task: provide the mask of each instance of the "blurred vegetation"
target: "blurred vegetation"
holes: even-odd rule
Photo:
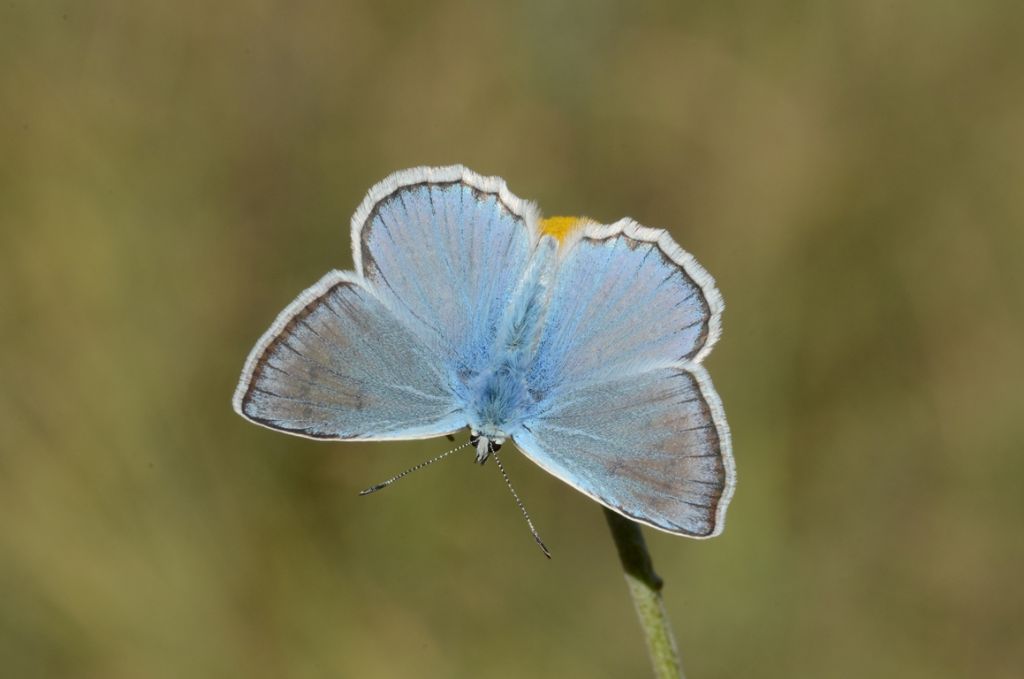
[[[458,162],[507,179],[513,191],[553,214],[582,213],[607,222],[625,215],[671,231],[716,276],[727,302],[723,339],[708,362],[732,424],[740,482],[724,536],[708,542],[648,535],[690,677],[1017,677],[1024,666],[1022,383],[1024,379],[1024,6],[1016,2],[934,0],[740,3],[509,3],[40,1],[14,0],[0,6],[0,668],[9,677],[645,677],[644,648],[600,508],[516,455],[506,463],[555,558],[541,559],[497,472],[455,459],[369,499],[356,491],[445,448],[445,440],[399,444],[320,444],[255,428],[231,412],[230,397],[246,353],[281,308],[329,269],[350,267],[348,218],[370,185],[398,168]]]

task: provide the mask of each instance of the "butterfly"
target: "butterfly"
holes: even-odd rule
[[[711,276],[663,230],[646,228],[627,218],[606,226],[583,218],[542,218],[537,206],[512,195],[501,178],[481,176],[461,166],[416,168],[395,173],[373,187],[351,220],[354,271],[331,271],[284,309],[250,352],[233,399],[234,410],[252,422],[290,434],[325,440],[399,440],[449,435],[468,426],[478,462],[483,463],[509,439],[528,458],[565,483],[632,520],[675,534],[704,539],[720,534],[736,480],[730,437],[723,406],[702,363],[720,336],[723,301]]]

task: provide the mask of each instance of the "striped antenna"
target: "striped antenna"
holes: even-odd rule
[[[532,522],[524,505],[517,494],[501,461],[498,452],[492,448],[491,454],[495,462],[503,477],[508,488],[511,493],[516,504],[522,513],[526,521],[534,539],[546,557],[551,558],[550,552],[540,537]]]
[[[362,496],[368,495],[385,488],[400,479],[414,472],[426,467],[447,457],[457,451],[470,445],[468,441],[435,457],[420,463],[380,483],[360,491],[359,495]]]

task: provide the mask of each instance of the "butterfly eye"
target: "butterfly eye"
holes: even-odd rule
[[[471,432],[470,436],[469,441],[471,445],[475,446],[478,444],[480,436],[475,432]]]
[[[491,441],[489,443],[489,449],[491,453],[498,452],[501,448],[503,444]]]

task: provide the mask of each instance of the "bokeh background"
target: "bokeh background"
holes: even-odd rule
[[[600,509],[519,456],[506,456],[510,472],[556,558],[542,559],[495,470],[460,459],[419,474],[381,495],[359,499],[356,491],[446,448],[445,440],[397,444],[320,444],[255,428],[232,413],[229,400],[246,353],[282,307],[329,269],[350,267],[348,219],[369,186],[396,169],[457,162],[507,179],[512,190],[553,214],[584,214],[606,222],[625,215],[668,230],[716,276],[726,300],[725,334],[708,362],[731,421],[740,482],[724,536],[706,543],[651,533],[649,539],[690,677],[1020,677],[1024,667],[1024,501],[1024,357],[1024,5],[1018,2],[844,1],[746,3],[474,2],[12,2],[0,7],[0,674],[11,677],[630,677],[648,674],[644,647]]]

